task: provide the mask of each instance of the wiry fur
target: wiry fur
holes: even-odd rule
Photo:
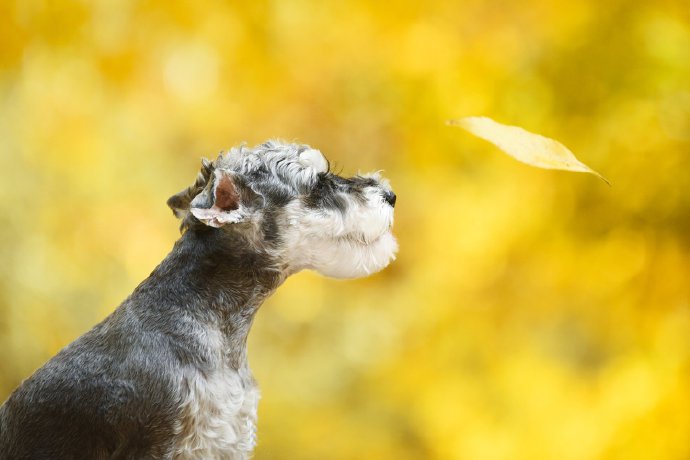
[[[220,155],[215,162],[205,161],[194,184],[167,201],[180,221],[183,234],[167,257],[109,317],[60,352],[24,382],[0,408],[0,459],[211,458],[248,459],[256,442],[256,410],[259,394],[246,359],[246,338],[259,305],[291,274],[307,267],[333,277],[358,277],[380,270],[392,260],[397,249],[391,230],[395,197],[387,183],[376,174],[346,179],[330,173],[327,160],[316,150],[303,145],[269,142],[252,149],[242,146]]]

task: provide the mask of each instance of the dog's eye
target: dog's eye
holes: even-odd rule
[[[341,177],[331,173],[324,174],[323,180],[326,185],[333,190],[342,191],[347,187],[347,180]]]
[[[329,172],[318,173],[317,187],[318,186],[322,187],[328,184],[332,184],[334,182],[334,178],[335,176]]]

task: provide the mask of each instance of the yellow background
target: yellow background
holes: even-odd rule
[[[252,146],[270,137],[297,140],[321,149],[344,174],[383,169],[397,191],[396,230],[401,248],[397,261],[383,272],[362,281],[333,281],[308,272],[295,275],[261,308],[250,339],[250,362],[262,389],[257,460],[266,459],[689,459],[690,451],[690,8],[686,0],[642,2],[585,0],[504,2],[499,0],[370,2],[366,1],[250,1],[4,0],[0,12],[0,401],[39,365],[114,309],[169,251],[179,230],[164,200],[193,182],[200,159],[244,141]],[[486,115],[560,140],[583,161],[612,180],[612,188],[589,175],[541,170],[518,163],[491,146],[443,122],[466,115]]]

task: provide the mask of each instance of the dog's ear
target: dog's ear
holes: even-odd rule
[[[191,201],[200,193],[201,193],[208,184],[215,168],[213,162],[204,158],[202,161],[202,166],[194,184],[182,191],[174,195],[167,200],[167,204],[171,209],[176,217],[182,220],[182,230],[188,225],[187,218],[189,214]]]
[[[205,224],[214,227],[220,227],[224,225],[242,222],[248,220],[253,210],[263,201],[262,197],[245,184],[241,176],[230,171],[217,168],[214,172],[214,180],[209,182],[206,188],[193,199],[190,204],[190,211],[192,215]]]

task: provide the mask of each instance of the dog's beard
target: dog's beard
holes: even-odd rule
[[[305,268],[312,269],[326,276],[337,278],[355,278],[367,276],[381,270],[394,260],[398,247],[396,240],[391,231],[393,223],[393,208],[382,200],[380,190],[368,195],[365,203],[352,199],[344,213],[336,210],[315,212],[311,210],[306,210],[296,203],[288,209],[288,221],[293,220],[300,223],[293,232],[288,232],[285,239],[288,243],[291,265],[296,271]]]
[[[338,238],[329,244],[324,244],[322,249],[317,252],[312,262],[312,268],[324,275],[335,278],[357,278],[367,276],[381,270],[394,260],[398,249],[397,242],[391,231],[388,230],[372,240],[365,242],[360,236],[348,235]]]

